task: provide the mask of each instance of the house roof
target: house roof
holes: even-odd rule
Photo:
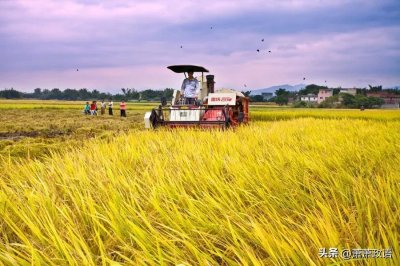
[[[367,96],[373,97],[388,98],[400,98],[400,95],[398,94],[397,94],[390,92],[367,92]]]

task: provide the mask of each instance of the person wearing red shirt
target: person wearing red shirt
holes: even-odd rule
[[[122,117],[126,117],[126,104],[124,100],[120,103],[120,116]]]
[[[90,111],[91,115],[97,115],[97,110],[96,112],[97,106],[96,101],[92,101],[92,103],[90,107]]]

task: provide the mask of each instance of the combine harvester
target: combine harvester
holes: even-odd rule
[[[183,127],[214,128],[225,129],[231,127],[235,127],[241,124],[247,124],[249,121],[249,98],[244,96],[241,92],[228,89],[222,89],[214,92],[214,75],[206,75],[206,82],[204,79],[204,72],[210,72],[202,66],[186,65],[174,65],[167,68],[177,73],[185,73],[190,71],[195,72],[201,72],[201,80],[199,80],[200,87],[200,91],[197,98],[200,99],[193,105],[184,104],[184,100],[181,94],[180,90],[174,90],[173,97],[171,104],[167,104],[165,98],[161,100],[161,104],[158,108],[154,108],[151,112],[146,112],[144,119],[145,124],[145,128],[156,128],[161,126],[171,128]]]

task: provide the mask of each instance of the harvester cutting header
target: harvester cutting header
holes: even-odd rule
[[[144,120],[146,128],[155,128],[162,126],[173,128],[182,127],[219,128],[223,129],[237,126],[243,123],[245,124],[249,122],[249,98],[244,96],[241,92],[228,89],[221,89],[214,92],[214,75],[206,75],[206,81],[204,78],[204,73],[210,72],[202,66],[188,65],[174,65],[167,68],[176,73],[184,73],[185,78],[182,84],[181,90],[174,90],[172,102],[169,105],[163,97],[158,108],[154,108],[152,111],[145,114]],[[193,77],[193,72],[201,72],[200,80]]]

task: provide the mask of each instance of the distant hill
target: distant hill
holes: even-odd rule
[[[303,88],[307,85],[303,84],[291,85],[286,84],[284,85],[273,86],[271,87],[262,89],[252,90],[250,95],[260,95],[263,93],[267,92],[271,92],[273,93],[280,88],[287,89],[285,90],[292,91],[298,91]]]

